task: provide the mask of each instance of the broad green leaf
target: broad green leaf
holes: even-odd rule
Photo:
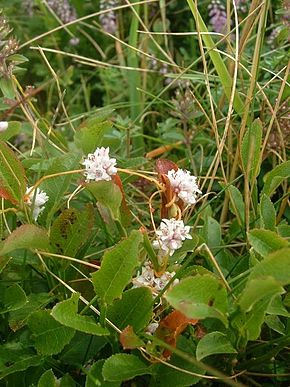
[[[45,230],[35,225],[30,224],[26,224],[19,227],[12,232],[0,245],[0,255],[7,254],[14,250],[19,249],[32,249],[49,250],[49,241],[47,233]]]
[[[227,327],[227,318],[226,316],[228,307],[227,302],[227,293],[223,285],[219,279],[213,275],[207,274],[203,275],[197,275],[191,278],[186,278],[172,288],[165,296],[169,303],[176,309],[180,311],[189,318],[197,319],[214,318],[220,319]]]
[[[36,311],[42,308],[52,301],[53,297],[46,293],[31,293],[27,298],[27,302],[19,309],[10,312],[8,322],[9,320],[9,327],[14,331],[18,330],[27,324],[29,316]]]
[[[110,320],[117,326],[122,330],[128,326],[128,325],[132,326],[135,332],[139,331],[148,325],[151,319],[152,315],[152,294],[149,289],[144,287],[134,288],[124,292],[121,300],[117,300],[108,308],[107,315]]]
[[[254,266],[249,276],[249,280],[256,278],[273,277],[281,286],[285,286],[290,284],[290,248],[285,248],[274,252],[270,254],[263,260]]]
[[[259,229],[252,229],[248,234],[248,238],[250,243],[257,252],[264,257],[270,253],[277,250],[287,247],[289,244],[286,239],[284,239],[274,232],[269,230]]]
[[[249,178],[252,183],[254,179],[258,176],[260,169],[260,152],[262,141],[262,124],[260,119],[256,119],[248,129],[246,132],[242,141],[241,151],[241,155],[243,166],[244,171],[249,173]]]
[[[67,372],[58,382],[58,387],[76,387],[76,383],[72,377]]]
[[[26,190],[26,177],[24,169],[20,161],[16,157],[11,149],[2,141],[0,141],[0,197],[1,197],[10,201],[14,204],[16,204],[22,201]]]
[[[119,382],[129,380],[139,375],[149,374],[153,372],[152,371],[148,364],[136,356],[131,354],[125,354],[124,353],[120,354],[113,355],[106,360],[103,366],[102,373],[105,381],[114,381]]]
[[[33,334],[32,337],[34,340],[34,345],[38,352],[44,355],[53,355],[61,352],[64,347],[70,342],[75,333],[74,329],[69,328],[62,325],[53,318],[48,310],[43,310],[32,313],[29,319],[28,325]]]
[[[267,309],[267,314],[284,316],[285,317],[290,317],[290,314],[285,307],[283,303],[280,295],[277,295],[277,296],[273,298],[268,308]]]
[[[57,252],[63,255],[74,257],[79,249],[85,244],[91,233],[93,225],[93,210],[91,206],[81,210],[73,208],[65,209],[57,218],[52,225],[50,233],[50,239],[52,246],[54,246]]]
[[[198,343],[196,353],[197,360],[201,360],[206,357],[214,354],[229,353],[237,353],[237,352],[225,334],[217,331],[218,332],[212,332],[204,336]]]
[[[231,184],[228,188],[229,193],[230,197],[230,208],[233,214],[235,214],[237,218],[240,225],[244,224],[245,216],[245,207],[242,194],[239,190],[239,189],[232,185]]]
[[[7,366],[1,364],[0,367],[0,380],[14,373],[24,371],[31,367],[35,367],[38,366],[43,363],[44,360],[42,356],[36,355],[32,353],[30,354],[23,355],[19,357],[15,353],[15,357],[8,360],[7,361]],[[0,347],[0,355],[2,356],[3,354]],[[4,357],[1,358],[4,360]]]
[[[154,379],[155,385],[152,381],[152,386],[165,387],[186,387],[192,386],[197,384],[201,378],[200,376],[195,376],[189,373],[191,373],[201,375],[205,374],[205,370],[191,363],[186,361],[182,358],[174,354],[173,355],[170,362],[175,368],[168,367],[166,364],[157,364],[153,366],[154,372]],[[180,336],[177,342],[177,348],[182,351],[186,353],[190,356],[194,358],[196,349],[193,343],[193,341],[188,339],[183,336]],[[182,370],[188,371],[188,373],[182,372]]]
[[[280,334],[284,335],[286,333],[285,330],[285,326],[282,322],[278,316],[273,315],[269,315],[265,317],[265,322],[269,328]]]
[[[120,216],[120,208],[122,200],[122,194],[120,188],[112,181],[102,181],[98,182],[92,182],[87,184],[86,187],[92,194],[98,202],[99,202],[110,210],[113,218],[117,220]]]
[[[270,197],[275,191],[280,184],[286,179],[289,179],[290,175],[290,160],[288,161],[283,163],[277,166],[265,175],[263,179],[264,181],[264,186],[261,194],[263,195],[264,194]]]
[[[101,146],[104,135],[112,128],[112,123],[109,121],[101,121],[100,118],[93,118],[86,121],[76,132],[74,137],[75,143],[83,152],[84,154],[93,153],[96,149],[96,148]]]
[[[249,312],[255,305],[259,300],[267,298],[272,299],[274,295],[283,294],[284,290],[278,282],[272,277],[265,277],[263,278],[253,278],[248,281],[239,299],[238,303],[241,308],[244,312]]]
[[[274,231],[275,231],[276,219],[276,213],[275,208],[269,197],[264,194],[261,196],[260,209],[261,223],[261,227],[267,229]]]
[[[0,78],[0,88],[4,96],[9,99],[14,99],[15,97],[15,93],[13,85],[13,82],[11,78],[6,76]]]
[[[16,283],[8,287],[3,291],[1,289],[0,296],[0,314],[3,313],[14,311],[21,308],[22,307],[27,303],[27,299],[24,290]]]
[[[121,384],[121,382],[113,382],[105,381],[103,377],[102,371],[105,360],[102,359],[95,362],[91,367],[86,377],[86,382],[85,387],[94,387],[98,386],[103,387],[119,387]]]
[[[4,132],[0,132],[0,141],[7,141],[11,139],[13,137],[19,134],[20,132],[21,127],[21,123],[17,121],[9,121],[8,128]]]
[[[52,310],[51,313],[55,320],[66,326],[85,333],[93,335],[108,335],[109,331],[101,326],[91,317],[78,314],[78,304],[80,293],[76,293],[72,295],[70,299],[61,302],[55,305]]]
[[[116,298],[120,298],[124,289],[131,279],[134,270],[138,263],[139,246],[142,241],[142,233],[133,230],[129,237],[121,241],[114,247],[105,253],[102,260],[101,268],[96,272],[92,274],[93,283],[96,293],[104,305],[105,304],[110,305]]]
[[[38,382],[37,387],[58,387],[58,385],[59,385],[55,376],[52,370],[50,369],[43,373]]]
[[[204,225],[202,229],[202,234],[205,239],[208,246],[212,249],[216,247],[221,245],[221,229],[220,225],[216,220],[209,216],[205,219]]]
[[[44,181],[41,185],[41,189],[45,191],[50,199],[46,203],[44,211],[40,215],[39,219],[46,219],[47,226],[49,225],[55,213],[63,204],[64,200],[64,196],[68,190],[72,180],[81,175],[73,174],[52,177]],[[50,168],[48,168],[45,175],[50,175],[68,171],[73,170],[79,169],[79,162],[80,156],[77,154],[73,154],[69,153],[54,159],[52,164]]]

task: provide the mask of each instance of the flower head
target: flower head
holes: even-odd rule
[[[176,171],[173,169],[168,172],[167,175],[173,190],[176,195],[187,205],[191,205],[196,203],[196,194],[203,194],[199,189],[196,181],[197,179],[196,177],[191,175],[189,171],[180,169]]]
[[[214,31],[218,33],[223,33],[225,30],[227,22],[227,16],[225,8],[221,3],[219,0],[212,0],[208,7],[209,11],[210,22]]]
[[[47,202],[49,198],[47,194],[43,191],[38,188],[35,190],[31,190],[31,187],[26,188],[25,201],[31,208],[33,205],[33,210],[32,214],[35,221],[38,217],[40,213],[44,210],[44,206],[46,202]]]
[[[185,226],[182,220],[177,220],[173,218],[169,220],[167,219],[162,219],[160,226],[156,233],[158,239],[153,242],[153,247],[161,249],[160,250],[161,255],[165,255],[169,254],[171,257],[174,253],[178,249],[182,246],[183,241],[186,239],[192,239],[191,235],[189,234],[190,226]]]
[[[116,159],[109,157],[109,147],[106,148],[102,147],[101,148],[97,148],[93,154],[89,154],[82,164],[85,166],[85,174],[87,182],[91,180],[96,181],[100,181],[104,180],[107,181],[111,180],[111,176],[117,174],[117,168],[115,167],[116,163]]]
[[[8,127],[8,122],[6,121],[0,121],[0,133],[6,131]]]
[[[132,281],[135,288],[140,287],[148,287],[152,291],[153,295],[157,295],[167,284],[173,277],[175,274],[175,272],[169,272],[167,271],[163,273],[160,277],[156,276],[152,267],[150,263],[149,262],[145,262],[145,263],[141,270],[141,274],[140,271],[137,276]],[[173,285],[174,285],[180,281],[176,278],[173,283]]]

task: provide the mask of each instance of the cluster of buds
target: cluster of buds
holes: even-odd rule
[[[100,0],[100,11],[108,11],[101,14],[100,13],[99,20],[101,25],[105,32],[106,32],[113,35],[116,33],[117,29],[117,20],[116,15],[113,9],[115,7],[119,4],[117,0]]]
[[[7,21],[5,17],[1,15],[1,10],[0,13],[0,71],[4,76],[9,77],[12,73],[14,65],[12,61],[7,65],[7,60],[9,60],[9,57],[16,53],[18,49],[18,43],[13,37],[9,37],[11,30]]]
[[[187,83],[185,91],[176,90],[175,94],[175,98],[172,98],[171,101],[172,102],[174,106],[174,110],[171,111],[171,115],[175,117],[180,118],[182,122],[188,122],[194,118],[196,114],[196,112],[191,93]]]
[[[212,0],[208,7],[209,16],[211,25],[213,30],[214,31],[218,33],[223,33],[226,31],[227,19],[227,14],[224,5],[218,0]]]
[[[64,23],[68,23],[74,21],[77,17],[75,8],[70,4],[68,0],[47,0],[47,5],[53,10],[60,20]]]
[[[168,283],[174,276],[176,272],[169,272],[165,271],[161,276],[157,276],[154,271],[150,262],[145,262],[143,268],[142,266],[141,272],[138,272],[136,277],[132,280],[134,288],[141,287],[148,287],[152,292],[155,297],[159,292],[163,290]],[[175,279],[172,284],[174,286],[180,281],[177,279]]]
[[[116,159],[110,158],[109,153],[109,147],[106,148],[102,147],[96,149],[94,153],[90,153],[87,157],[82,163],[85,167],[85,171],[84,173],[86,177],[86,182],[93,181],[103,181],[101,180],[107,181],[111,180],[113,175],[117,173],[116,163]]]

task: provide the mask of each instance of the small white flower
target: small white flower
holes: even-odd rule
[[[168,255],[172,256],[175,251],[181,247],[184,240],[187,239],[192,239],[192,236],[189,234],[190,230],[190,226],[185,226],[183,221],[172,218],[173,219],[162,219],[160,226],[156,233],[158,238],[153,243],[153,248],[159,248],[161,255]]]
[[[117,174],[117,168],[115,167],[116,163],[116,159],[109,157],[109,147],[106,148],[102,147],[101,148],[97,148],[93,154],[89,154],[82,164],[85,166],[85,171],[86,181],[88,182],[91,180],[96,181],[100,181],[104,180],[107,181],[111,180],[111,176]]]
[[[138,274],[136,278],[133,278],[132,283],[133,281],[134,288],[143,287],[149,287],[155,297],[158,294],[167,284],[173,277],[175,274],[175,272],[166,272],[161,275],[161,277],[157,277],[154,272],[154,271],[149,262],[145,262],[143,267],[142,268],[142,272]],[[177,279],[173,281],[173,285],[174,285],[180,281]]]
[[[32,215],[35,221],[38,217],[40,213],[44,210],[44,206],[46,202],[47,202],[49,198],[47,194],[43,191],[38,188],[34,190],[31,191],[31,187],[26,188],[25,201],[30,207],[33,205],[33,210]]]
[[[153,334],[154,334],[159,326],[159,323],[155,322],[154,322],[150,324],[149,324],[146,329],[146,331],[147,333],[152,335]]]
[[[167,175],[174,193],[187,205],[191,205],[196,203],[196,198],[197,194],[202,194],[198,187],[197,182],[197,178],[191,175],[189,171],[180,169],[176,171],[173,169],[169,171]]]
[[[6,121],[0,121],[0,133],[6,131],[8,127],[8,122]]]

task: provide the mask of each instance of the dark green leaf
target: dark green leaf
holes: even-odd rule
[[[66,326],[88,334],[95,335],[107,335],[109,334],[108,330],[104,328],[91,317],[78,314],[78,302],[80,294],[75,292],[70,299],[61,302],[55,305],[52,310],[51,314],[57,321]]]
[[[264,186],[262,192],[262,194],[266,194],[267,196],[271,196],[275,191],[279,185],[284,181],[282,180],[288,179],[290,176],[290,160],[288,161],[283,163],[277,166],[265,175],[263,179],[264,179]]]
[[[4,289],[6,290],[2,291],[1,289],[0,296],[0,314],[12,311],[19,309],[24,306],[27,302],[26,294],[25,293],[23,289],[17,284],[14,284]]]
[[[57,387],[58,385],[56,377],[55,377],[53,372],[50,368],[50,370],[45,371],[42,376],[41,376],[37,385],[37,387]]]
[[[92,277],[94,286],[96,293],[104,304],[110,305],[116,298],[120,298],[125,287],[131,280],[134,268],[137,266],[138,262],[137,260],[139,252],[139,245],[142,240],[142,233],[133,230],[129,237],[119,243],[113,248],[106,252],[103,257],[101,267],[97,272],[93,273]]]

